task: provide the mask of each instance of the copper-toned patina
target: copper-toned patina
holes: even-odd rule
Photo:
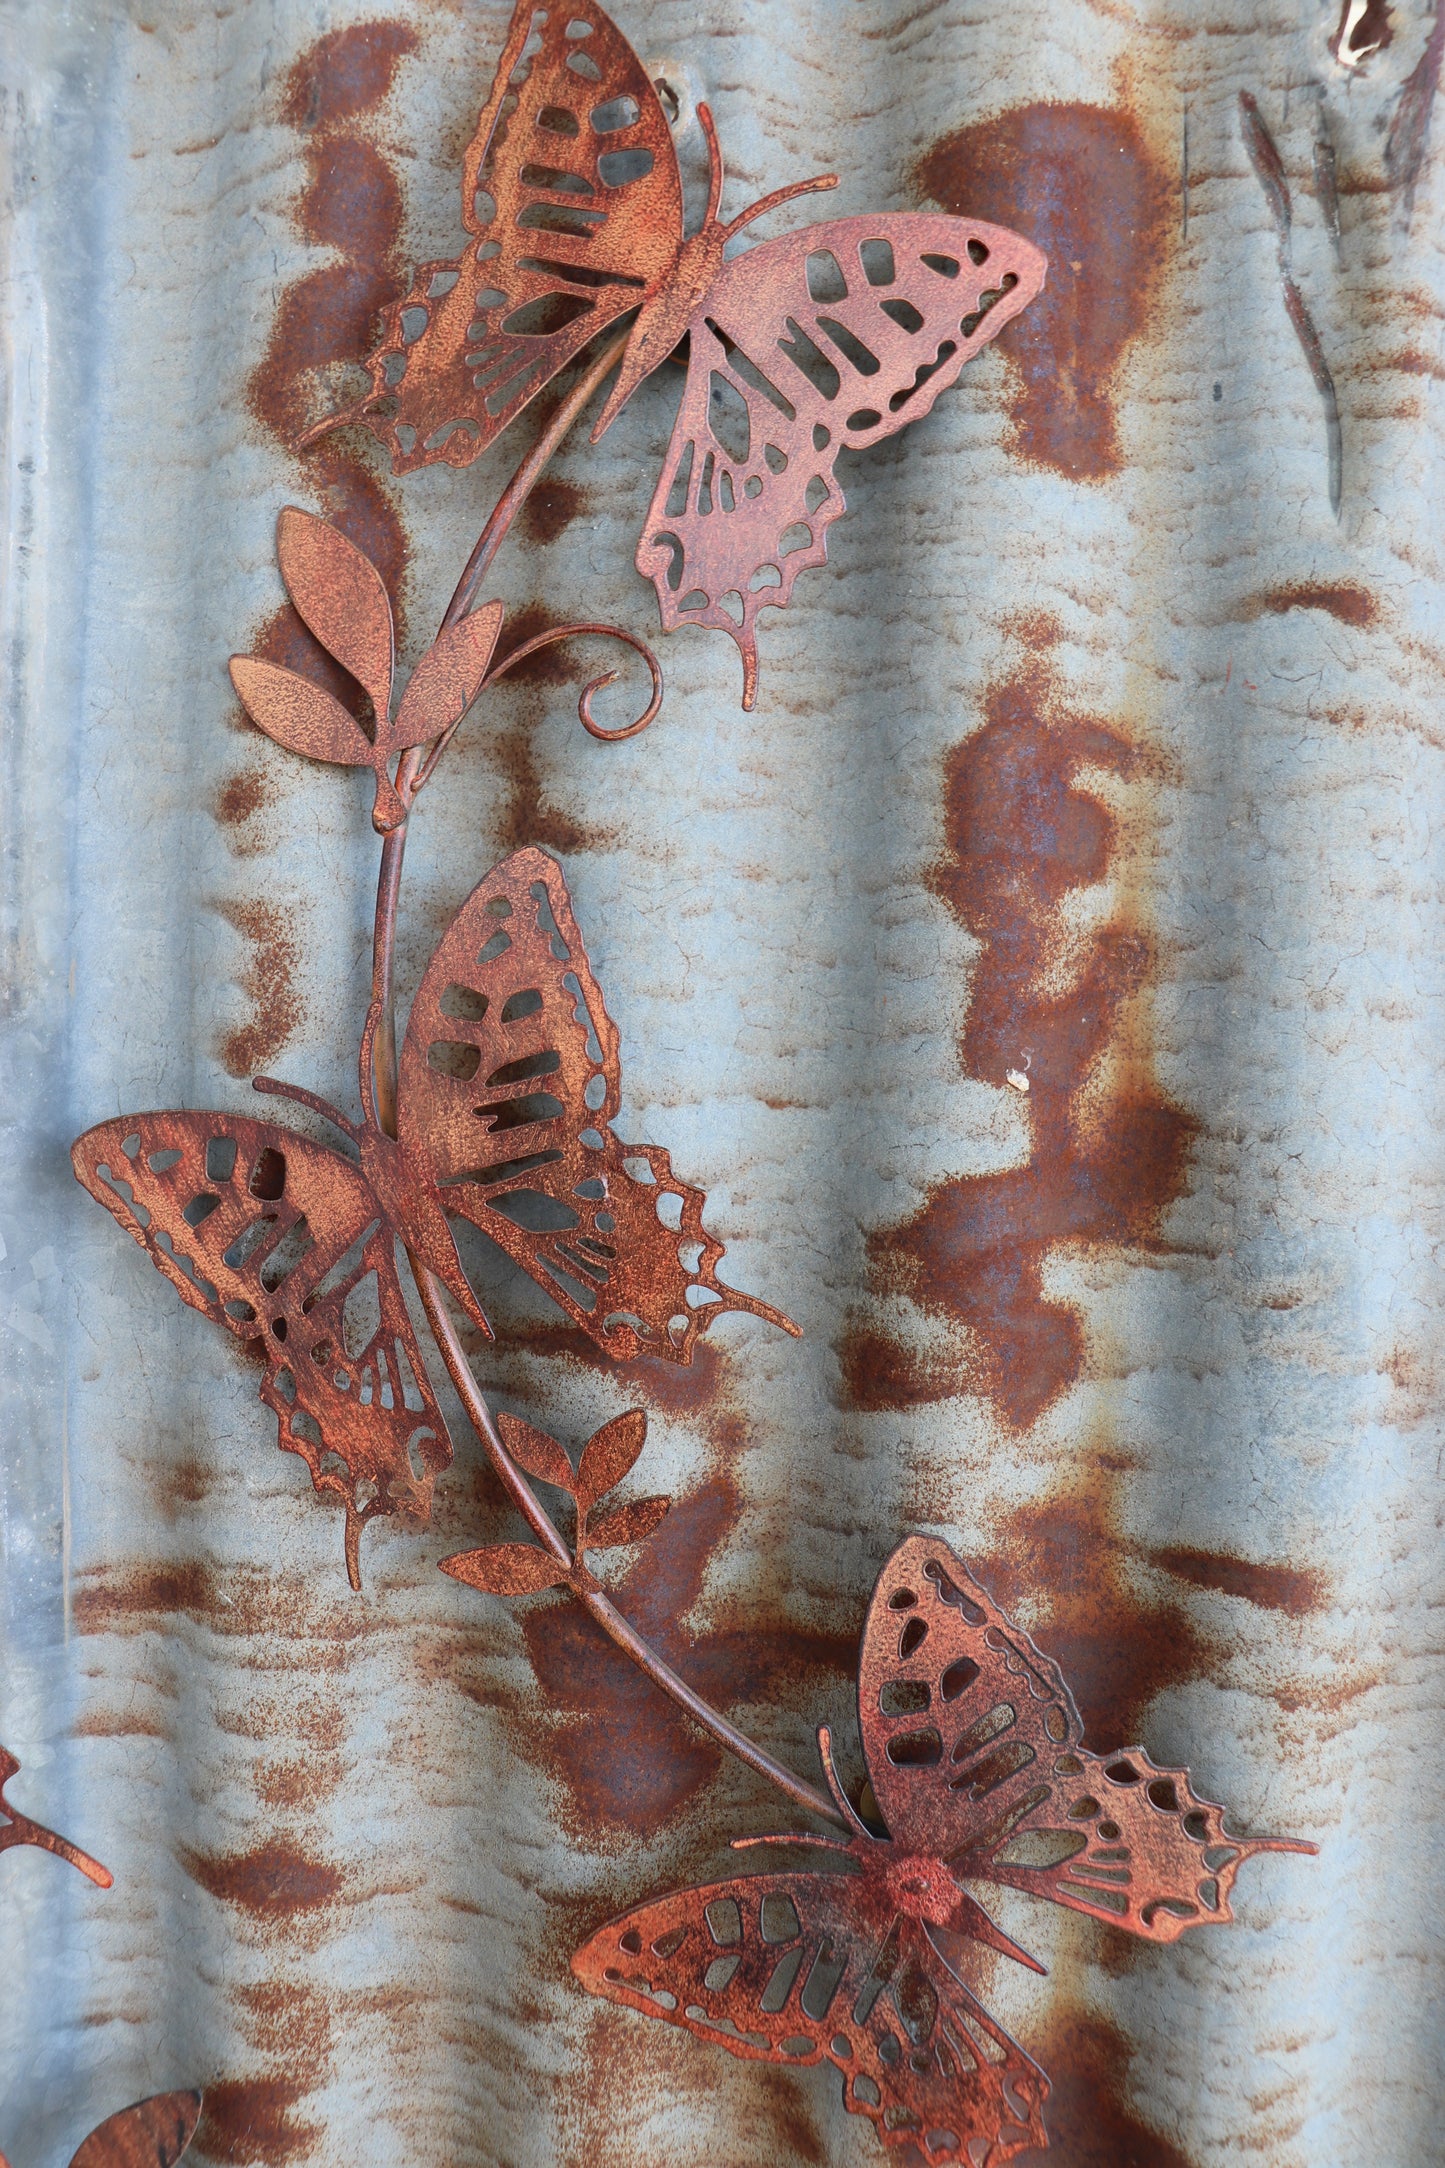
[[[21,1764],[8,1750],[0,1745],[0,1853],[14,1846],[30,1846],[47,1851],[72,1865],[99,1887],[107,1889],[112,1886],[113,1878],[109,1870],[68,1840],[21,1813],[5,1797],[6,1787],[20,1771]]]
[[[260,1077],[256,1088],[295,1099],[322,1114],[353,1143],[354,1160],[285,1126],[203,1111],[115,1117],[86,1133],[71,1149],[76,1176],[149,1253],[186,1301],[265,1353],[261,1396],[278,1418],[280,1446],[303,1456],[317,1490],[336,1493],[346,1506],[348,1571],[357,1586],[360,1527],[377,1513],[427,1518],[435,1474],[451,1462],[451,1443],[408,1317],[398,1274],[398,1243],[442,1282],[481,1330],[491,1332],[457,1257],[447,1216],[467,1217],[503,1248],[610,1357],[648,1353],[685,1364],[715,1316],[745,1310],[796,1334],[782,1314],[716,1280],[724,1246],[702,1228],[703,1193],[676,1176],[662,1147],[621,1143],[611,1128],[620,1100],[619,1038],[587,958],[560,868],[546,853],[527,849],[505,860],[471,892],[434,954],[414,1001],[400,1055],[396,1137],[378,1120],[372,1056],[380,1005],[369,1012],[360,1055],[361,1125],[299,1089]]]
[[[599,439],[640,383],[687,340],[689,369],[680,412],[637,553],[638,568],[655,583],[665,629],[689,622],[728,631],[743,653],[745,708],[757,698],[756,615],[788,604],[799,572],[826,562],[826,528],[847,509],[834,470],[839,451],[873,445],[925,414],[966,364],[1042,288],[1047,260],[1028,240],[1002,228],[944,214],[885,213],[809,226],[724,261],[727,244],[764,214],[798,195],[836,186],[832,173],[777,190],[726,223],[720,219],[723,166],[710,108],[697,107],[711,159],[708,198],[701,228],[687,236],[677,155],[657,91],[624,35],[601,9],[536,8],[521,0],[463,168],[462,217],[472,238],[459,260],[423,264],[406,296],[386,310],[384,337],[370,359],[371,393],[317,427],[364,419],[388,447],[397,473],[437,460],[459,466],[473,460],[597,334],[633,316],[617,378],[592,434]]]
[[[996,1606],[945,1543],[914,1535],[884,1565],[864,1624],[857,1700],[863,1755],[886,1833],[868,1827],[838,1783],[826,1728],[819,1733],[825,1776],[850,1837],[780,1836],[739,1842],[822,1847],[839,1857],[831,1869],[748,1875],[672,1893],[610,1921],[575,1955],[574,1972],[592,1992],[682,2026],[739,2056],[800,2067],[831,2060],[844,2074],[846,2106],[872,2119],[886,2145],[912,2145],[929,2161],[1002,2162],[1048,2142],[1043,2120],[1048,2078],[987,2013],[967,1984],[970,1942],[1042,1969],[1002,1933],[963,1884],[1006,1883],[1162,1944],[1192,1926],[1230,1921],[1229,1891],[1242,1860],[1260,1850],[1314,1851],[1309,1844],[1226,1835],[1223,1810],[1193,1794],[1185,1770],[1160,1768],[1137,1746],[1096,1755],[1083,1748],[1083,1724],[1062,1673]]]
[[[173,2168],[186,2152],[195,2133],[203,2103],[203,2094],[198,2090],[151,2096],[111,2116],[90,2133],[72,2157],[69,2168]],[[9,2168],[4,2156],[0,2154],[0,2168]]]
[[[670,1508],[670,1499],[654,1495],[613,1507],[599,1520],[591,1520],[593,1509],[631,1471],[645,1444],[647,1420],[644,1410],[632,1409],[604,1424],[586,1443],[576,1471],[558,1440],[507,1412],[496,1417],[502,1439],[513,1460],[531,1477],[563,1491],[573,1500],[577,1528],[570,1563],[533,1544],[507,1543],[456,1554],[439,1561],[440,1569],[454,1578],[484,1593],[519,1595],[569,1583],[582,1594],[598,1586],[585,1562],[588,1553],[638,1544],[657,1530]]]

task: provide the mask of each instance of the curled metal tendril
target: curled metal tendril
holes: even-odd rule
[[[578,714],[584,728],[598,741],[616,743],[636,736],[646,729],[660,710],[664,693],[663,673],[653,650],[641,637],[619,626],[596,622],[577,622],[551,628],[520,644],[491,669],[478,691],[488,690],[517,665],[550,646],[589,634],[615,639],[642,656],[650,673],[652,692],[644,712],[632,722],[610,730],[596,720],[591,707],[594,695],[617,680],[619,673],[613,669],[589,681],[579,697]],[[412,794],[413,799],[430,779],[439,760],[460,724],[460,718],[437,742],[418,773]]]

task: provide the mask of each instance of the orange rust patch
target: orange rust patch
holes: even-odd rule
[[[320,409],[313,371],[359,364],[370,346],[379,311],[403,288],[407,267],[398,257],[403,198],[394,172],[375,143],[341,125],[371,111],[389,92],[398,61],[417,47],[416,34],[402,23],[358,24],[317,41],[291,69],[282,108],[287,120],[307,134],[308,181],[293,211],[302,238],[336,249],[342,260],[300,277],[280,297],[265,354],[248,381],[248,405],[269,433],[284,446],[291,446]],[[344,434],[325,438],[306,457],[306,479],[322,495],[325,514],[376,564],[385,581],[404,637],[401,587],[409,552],[398,512],[387,490]],[[355,709],[359,693],[288,607],[277,613],[250,651],[317,678]]]
[[[264,1069],[302,1023],[303,1007],[293,979],[300,961],[293,919],[276,907],[259,902],[222,905],[222,916],[253,945],[252,961],[239,981],[254,1005],[252,1020],[228,1034],[220,1046],[220,1057],[228,1075],[241,1079]]]
[[[204,2111],[194,2143],[199,2156],[243,2168],[248,2164],[258,2164],[258,2168],[273,2168],[309,2153],[323,2136],[321,2126],[294,2121],[293,2110],[314,2088],[288,2079],[267,2077],[245,2080],[222,2080],[206,2085]]]
[[[572,521],[586,514],[591,508],[591,493],[586,487],[551,477],[542,481],[527,500],[521,515],[520,524],[527,539],[540,547],[557,539]]]
[[[967,1327],[974,1338],[953,1360],[917,1351],[856,1319],[839,1348],[847,1401],[862,1409],[906,1408],[972,1389],[987,1395],[1008,1426],[1026,1429],[1081,1376],[1086,1353],[1076,1309],[1043,1298],[1044,1261],[1053,1245],[1159,1248],[1161,1214],[1184,1189],[1189,1148],[1198,1123],[1162,1097],[1147,1050],[1126,1043],[1125,1010],[1154,969],[1153,943],[1120,914],[1096,932],[1066,991],[1056,990],[1053,962],[1067,936],[1060,909],[1071,892],[1106,878],[1115,848],[1115,820],[1105,805],[1074,781],[1085,764],[1129,777],[1140,761],[1130,741],[1108,724],[1062,710],[1038,661],[986,699],[984,726],[948,757],[945,796],[946,855],[933,878],[938,893],[982,944],[960,1053],[965,1074],[998,1084],[1029,1050],[1031,1150],[1026,1166],[939,1185],[911,1222],[869,1238],[874,1286],[906,1291],[924,1310]],[[1112,1054],[1106,1091],[1094,1090],[1105,1054]]]
[[[498,708],[484,704],[478,715],[486,731],[480,743],[505,784],[508,796],[490,823],[495,846],[507,853],[531,843],[564,855],[602,847],[603,833],[575,819],[548,801],[532,737],[545,712],[540,699],[530,697],[514,704],[510,721],[498,723]],[[527,658],[503,682],[522,687],[577,686],[584,684],[579,661],[580,649],[565,641]],[[539,603],[509,614],[498,642],[497,657],[499,662],[526,642],[567,621]]]
[[[1000,332],[998,344],[1019,372],[1012,416],[1017,452],[1076,480],[1100,480],[1122,466],[1113,401],[1114,380],[1126,348],[1144,333],[1177,216],[1170,181],[1129,111],[1075,103],[1035,103],[1012,108],[941,139],[914,165],[916,187],[950,213],[992,220],[1016,229],[1047,252],[1047,285],[1030,307]]]
[[[186,1849],[180,1855],[187,1872],[213,1896],[259,1917],[274,1921],[317,1909],[333,1901],[343,1884],[342,1872],[332,1864],[311,1858],[287,1843],[275,1839],[246,1854],[212,1856]]]
[[[283,116],[294,128],[307,132],[358,116],[379,104],[389,94],[399,62],[418,48],[416,33],[400,21],[380,20],[351,26],[319,39],[292,67],[286,79],[282,105]]]
[[[591,1843],[609,1826],[641,1839],[652,1835],[715,1778],[722,1754],[599,1631],[580,1608],[566,1600],[532,1607],[520,1622],[535,1674],[555,1717],[528,1728],[527,1751],[565,1787],[570,1799],[568,1819],[578,1837]],[[852,1677],[856,1666],[856,1636],[801,1629],[783,1614],[758,1612],[752,1603],[693,1638],[682,1623],[700,1595],[709,1561],[734,1530],[740,1513],[736,1486],[726,1473],[718,1473],[679,1500],[629,1572],[610,1593],[631,1622],[698,1693],[725,1710],[740,1703],[814,1699],[822,1678]]]
[[[1040,1646],[1059,1664],[1075,1695],[1090,1747],[1099,1753],[1139,1742],[1150,1703],[1162,1691],[1214,1670],[1217,1658],[1196,1624],[1176,1605],[1139,1595],[1130,1572],[1131,1551],[1114,1524],[1113,1503],[1126,1470],[1122,1463],[1097,1454],[1071,1468],[1065,1483],[1053,1495],[1010,1514],[995,1551],[977,1563],[978,1578],[1002,1607],[1014,1614],[1026,1606],[1032,1614],[1041,1598],[1047,1610],[1031,1620],[1030,1629]]]
[[[1268,614],[1282,614],[1297,608],[1322,610],[1346,624],[1362,629],[1370,628],[1378,618],[1379,608],[1376,598],[1366,589],[1357,585],[1298,582],[1271,588],[1247,600],[1237,614],[1247,621]]]
[[[80,1633],[99,1633],[131,1621],[184,1612],[195,1617],[204,1616],[215,1604],[214,1582],[208,1570],[194,1561],[142,1570],[118,1579],[98,1577],[77,1587],[74,1599],[73,1620]]]
[[[221,825],[230,828],[242,826],[274,801],[275,791],[267,778],[259,769],[246,769],[229,776],[217,792],[214,804],[215,817]]]
[[[1260,1607],[1300,1617],[1319,1607],[1325,1596],[1325,1578],[1317,1571],[1246,1561],[1236,1557],[1187,1548],[1165,1548],[1151,1553],[1153,1563],[1189,1584],[1244,1599]]]
[[[1127,2083],[1131,2051],[1123,2035],[1102,2017],[1070,2014],[1054,2021],[1045,2040],[1030,2036],[1025,2043],[1052,2080],[1053,2090],[1045,2106],[1051,2168],[1195,2168],[1187,2155],[1139,2119],[1128,2100]],[[1106,1937],[1111,1931],[1102,1926],[1098,1932]]]

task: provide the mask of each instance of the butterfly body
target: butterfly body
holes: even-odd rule
[[[1048,2143],[1042,2116],[1049,2080],[982,2007],[967,1978],[989,1948],[1042,1969],[1003,1934],[962,1884],[994,1883],[1027,1890],[1156,1942],[1170,1942],[1189,1925],[1229,1921],[1233,1876],[1251,1851],[1313,1847],[1227,1836],[1221,1809],[1196,1797],[1183,1770],[1161,1770],[1136,1748],[1098,1757],[1083,1750],[1080,1717],[1058,1666],[1005,1617],[946,1544],[918,1535],[901,1544],[882,1569],[865,1623],[859,1665],[859,1722],[870,1783],[891,1837],[867,1830],[836,1780],[827,1733],[820,1733],[825,1772],[850,1839],[788,1836],[740,1842],[820,1846],[830,1863],[821,1871],[739,1876],[657,1898],[603,1925],[573,1958],[573,1970],[589,1991],[684,2028],[738,2056],[802,2067],[828,2058],[845,2074],[845,2105],[873,2120],[886,2145],[914,2145],[928,2162],[1000,2163]]]
[[[524,1269],[605,1352],[619,1360],[643,1351],[684,1364],[715,1316],[742,1309],[797,1332],[778,1312],[717,1282],[723,1245],[702,1228],[703,1193],[676,1177],[662,1147],[622,1144],[610,1126],[620,1104],[619,1038],[589,965],[559,865],[542,851],[524,850],[503,861],[472,891],[437,948],[415,997],[399,1056],[398,1138],[381,1131],[370,1086],[375,1010],[361,1041],[362,1124],[354,1125],[307,1093],[261,1078],[261,1088],[308,1103],[352,1139],[356,1159],[284,1126],[218,1113],[175,1111],[122,1117],[98,1124],[71,1149],[76,1176],[145,1250],[186,1302],[260,1350],[265,1366],[260,1395],[278,1418],[280,1446],[303,1456],[316,1488],[340,1497],[347,1511],[347,1561],[355,1584],[360,1526],[378,1512],[426,1519],[436,1474],[451,1462],[451,1443],[417,1343],[399,1278],[399,1245],[429,1266],[479,1328],[491,1332],[460,1263],[449,1221],[465,1217]]]
[[[521,0],[463,169],[462,209],[470,240],[457,261],[423,264],[406,296],[385,311],[383,337],[368,361],[372,390],[307,434],[361,419],[383,440],[399,473],[433,462],[467,465],[594,339],[635,312],[616,380],[592,436],[601,437],[642,381],[688,341],[683,401],[637,551],[637,567],[655,583],[664,628],[692,622],[729,632],[744,658],[743,706],[756,703],[756,621],[761,609],[787,607],[799,572],[826,562],[825,528],[847,508],[833,469],[839,450],[869,447],[926,413],[967,362],[1044,284],[1046,257],[1019,234],[956,216],[894,212],[807,226],[728,258],[724,251],[746,227],[795,196],[838,185],[832,173],[777,190],[726,223],[719,218],[723,165],[709,108],[697,106],[710,157],[709,196],[700,228],[686,235],[678,160],[655,86],[618,26],[597,6],[583,19]],[[713,429],[718,383],[750,441]]]

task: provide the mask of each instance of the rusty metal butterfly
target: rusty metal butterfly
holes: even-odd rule
[[[1184,1770],[1160,1768],[1137,1746],[1099,1755],[1084,1749],[1082,1722],[1061,1671],[1000,1611],[945,1543],[914,1535],[897,1548],[880,1574],[864,1627],[857,1694],[864,1757],[886,1836],[867,1826],[837,1781],[827,1729],[818,1733],[829,1790],[854,1834],[847,1841],[807,1833],[739,1842],[819,1847],[841,1856],[833,1870],[742,1875],[664,1896],[608,1922],[575,1955],[572,1969],[589,1991],[684,2028],[738,2056],[802,2068],[828,2060],[844,2073],[846,2107],[873,2120],[885,2145],[911,2145],[929,2162],[1001,2163],[1048,2142],[1042,2114],[1050,2083],[1031,2057],[991,2018],[967,1983],[971,1942],[1043,1969],[998,1929],[965,1885],[1006,1884],[1075,1909],[1155,1943],[1170,1943],[1191,1926],[1230,1921],[1229,1893],[1243,1859],[1262,1850],[1314,1851],[1310,1844],[1227,1835],[1223,1809],[1195,1796]]]
[[[398,1273],[398,1242],[435,1272],[479,1329],[492,1330],[465,1277],[447,1220],[461,1215],[486,1233],[614,1360],[644,1352],[686,1364],[701,1333],[725,1311],[746,1311],[797,1334],[782,1313],[717,1282],[723,1245],[702,1228],[703,1193],[675,1176],[664,1148],[622,1143],[611,1129],[620,1103],[619,1037],[587,958],[559,865],[538,849],[504,859],[472,892],[435,951],[413,1003],[400,1058],[397,1138],[385,1134],[376,1115],[372,1056],[380,1009],[370,1009],[360,1052],[361,1126],[302,1089],[260,1077],[255,1086],[318,1111],[352,1142],[355,1160],[281,1125],[193,1110],[121,1116],[90,1129],[71,1149],[77,1178],[141,1244],[186,1301],[263,1352],[262,1398],[278,1417],[280,1446],[304,1457],[316,1489],[343,1499],[349,1577],[359,1587],[359,1535],[366,1520],[382,1512],[427,1518],[435,1475],[451,1461],[451,1444],[413,1332]]]
[[[658,93],[628,41],[601,8],[537,7],[519,0],[490,94],[463,164],[462,214],[471,239],[459,260],[423,264],[406,296],[387,310],[368,395],[308,433],[362,419],[382,438],[398,473],[435,461],[462,466],[478,456],[566,364],[606,328],[635,313],[619,373],[592,436],[599,439],[640,383],[687,340],[688,368],[683,401],[635,560],[655,585],[665,629],[689,622],[729,632],[743,655],[745,708],[757,699],[756,616],[787,605],[799,572],[826,562],[826,530],[847,508],[834,470],[839,451],[875,444],[926,413],[972,357],[1041,290],[1046,257],[1009,230],[945,214],[888,213],[817,223],[724,261],[726,245],[766,213],[802,194],[836,186],[831,173],[777,190],[725,224],[718,218],[724,171],[710,110],[697,107],[711,159],[704,223],[686,236],[678,161]]]
[[[204,2099],[199,2090],[151,2096],[106,2119],[85,2139],[70,2161],[70,2168],[173,2168],[187,2151],[197,2127]],[[4,2156],[0,2155],[0,2168],[9,2168]]]
[[[21,1763],[8,1750],[0,1745],[0,1852],[15,1846],[30,1846],[47,1851],[72,1865],[100,1888],[107,1889],[113,1885],[113,1877],[105,1867],[71,1842],[21,1813],[5,1797],[6,1786],[20,1773]]]

